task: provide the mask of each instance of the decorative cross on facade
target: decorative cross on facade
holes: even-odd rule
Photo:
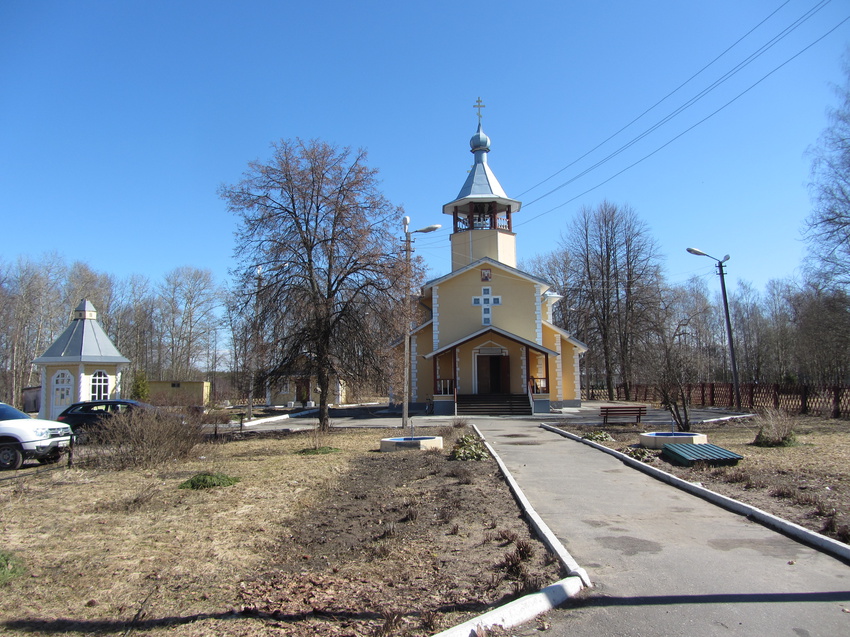
[[[491,287],[482,287],[482,295],[472,297],[472,302],[473,306],[479,306],[482,310],[482,325],[492,325],[492,311],[493,307],[501,305],[501,296],[493,296]]]
[[[480,97],[478,97],[476,102],[473,107],[477,109],[478,110],[478,114],[477,115],[479,119],[479,123],[481,121],[482,117],[481,109],[487,106],[482,103],[482,102]]]

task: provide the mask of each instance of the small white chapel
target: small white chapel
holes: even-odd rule
[[[82,401],[121,398],[121,378],[130,361],[119,352],[97,320],[97,311],[92,303],[84,298],[74,311],[73,318],[70,324],[44,353],[33,361],[40,372],[41,386],[39,417],[54,420],[69,405]]]

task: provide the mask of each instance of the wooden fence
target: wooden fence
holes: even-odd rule
[[[778,408],[793,414],[805,414],[836,418],[850,418],[850,385],[838,385],[770,384],[745,383],[740,386],[742,409],[759,411],[768,408]],[[690,404],[694,406],[734,408],[734,392],[732,383],[700,383],[686,386]],[[636,385],[632,387],[631,401],[661,405],[660,394],[655,386],[647,385]],[[607,398],[607,392],[600,388],[582,389],[582,398],[590,400],[603,400]],[[616,392],[616,400],[625,400],[625,393],[622,386],[618,386]]]

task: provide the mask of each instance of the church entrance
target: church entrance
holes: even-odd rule
[[[509,357],[500,355],[496,356],[492,355],[478,355],[476,359],[477,370],[477,394],[510,394]]]

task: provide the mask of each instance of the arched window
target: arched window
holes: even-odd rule
[[[109,379],[107,374],[103,371],[98,371],[92,376],[91,389],[91,400],[106,400],[109,396]]]

